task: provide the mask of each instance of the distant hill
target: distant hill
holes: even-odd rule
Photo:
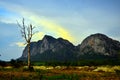
[[[37,42],[31,42],[30,46],[31,48],[31,60],[34,61],[58,61],[62,62],[73,61],[77,61],[83,59],[87,60],[90,59],[102,59],[100,60],[105,59],[109,59],[107,58],[111,59],[115,58],[115,59],[119,58],[120,52],[120,42],[112,39],[103,34],[98,33],[96,34],[91,35],[84,39],[82,43],[80,45],[76,46],[75,46],[70,42],[69,41],[62,38],[57,38],[59,39],[54,38],[51,36],[45,35],[42,40],[40,40]],[[27,58],[27,46],[26,46],[21,57],[18,59],[22,60],[26,60]]]

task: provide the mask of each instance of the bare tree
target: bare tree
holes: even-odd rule
[[[30,45],[33,34],[34,34],[33,31],[35,27],[31,24],[27,25],[25,25],[25,21],[23,17],[22,23],[21,25],[18,21],[17,23],[20,28],[21,34],[22,36],[25,40],[28,47],[28,67],[30,70],[31,66],[30,53]]]

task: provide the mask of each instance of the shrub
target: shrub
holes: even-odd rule
[[[23,61],[22,61],[11,59],[10,63],[13,68],[19,68],[23,66],[24,66],[24,65]]]

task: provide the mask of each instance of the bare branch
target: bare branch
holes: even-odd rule
[[[22,24],[19,24],[18,20],[17,23],[21,30],[20,29],[22,37],[25,39],[28,46],[28,66],[30,69],[30,45],[31,39],[34,33],[33,34],[33,29],[36,28],[32,26],[34,25],[30,24],[27,26],[25,25],[25,21],[23,17]]]
[[[22,37],[26,40],[27,43],[30,42],[32,37],[36,32],[33,33],[34,28],[35,30],[35,26],[31,25],[33,24],[30,24],[26,26],[25,23],[25,19],[23,17],[22,22],[22,26],[17,20],[17,23],[21,30],[20,29]]]
[[[17,20],[17,25],[22,29],[23,28],[19,23]]]

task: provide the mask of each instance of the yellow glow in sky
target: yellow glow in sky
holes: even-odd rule
[[[39,33],[35,33],[32,38],[32,41],[37,41],[41,39],[42,39],[45,34],[42,32],[37,32]]]
[[[74,38],[70,35],[70,32],[65,29],[61,26],[49,20],[42,18],[40,18],[36,16],[32,16],[28,18],[36,24],[36,25],[40,25],[44,27],[43,28],[46,30],[48,30],[48,32],[53,33],[57,36],[60,37],[61,37],[68,40],[72,42],[74,42]],[[41,32],[39,35],[43,35]],[[36,35],[37,37],[37,34]]]

